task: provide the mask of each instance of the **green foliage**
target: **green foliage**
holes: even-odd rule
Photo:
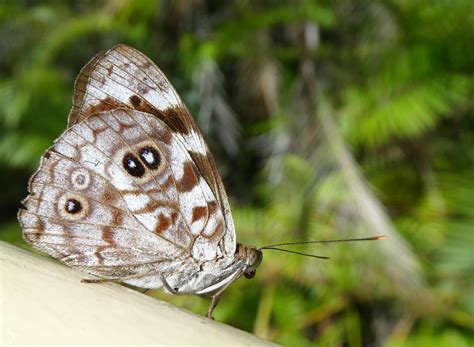
[[[27,248],[15,217],[20,201],[26,194],[27,178],[34,170],[42,153],[64,129],[71,102],[74,79],[80,69],[93,55],[122,41],[144,51],[165,72],[195,115],[219,164],[231,200],[239,241],[260,246],[279,242],[388,234],[390,240],[367,244],[297,246],[296,251],[332,257],[327,262],[269,250],[253,281],[239,280],[228,289],[215,314],[216,319],[288,346],[354,346],[376,345],[399,346],[471,346],[474,328],[474,261],[473,257],[474,183],[474,75],[474,2],[466,0],[432,2],[391,0],[367,1],[208,1],[4,1],[0,3],[0,153],[2,192],[0,199],[0,239]],[[154,290],[152,295],[200,313],[206,312],[208,301],[190,296],[173,297]]]

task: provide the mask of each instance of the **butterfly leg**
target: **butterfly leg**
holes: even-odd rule
[[[82,278],[81,283],[90,283],[88,284],[95,283],[100,283],[111,282],[118,283],[118,280],[112,279],[83,279]]]
[[[83,279],[82,278],[81,283],[104,283],[108,282],[117,283],[119,284],[129,279],[138,279],[147,275],[153,274],[153,272],[147,272],[149,273],[141,274],[133,274],[129,276],[126,276],[118,278],[101,278],[87,279]]]
[[[232,275],[230,280],[222,287],[215,293],[212,296],[212,300],[207,313],[206,317],[210,319],[214,320],[212,313],[216,307],[220,300],[221,295],[227,287],[237,279],[243,273],[243,269],[239,269]]]
[[[83,279],[82,278],[81,283],[93,284],[110,282],[115,283],[120,283],[120,281],[119,280],[111,279]],[[150,288],[148,288],[141,290],[137,289],[135,289],[143,294],[144,294],[150,290]]]
[[[220,291],[212,296],[212,300],[207,313],[206,317],[210,319],[214,320],[214,318],[212,315],[213,310],[215,309],[220,300],[220,296],[222,293],[222,291]]]

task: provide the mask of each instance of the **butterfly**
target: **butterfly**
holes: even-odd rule
[[[223,290],[242,275],[251,279],[262,260],[262,250],[236,243],[235,228],[225,190],[214,160],[195,121],[166,77],[150,59],[134,48],[121,44],[97,55],[82,69],[75,83],[73,106],[69,114],[67,128],[41,158],[39,169],[30,178],[27,198],[22,202],[26,209],[21,209],[17,215],[23,231],[23,238],[35,248],[84,273],[100,276],[103,280],[84,280],[90,282],[113,280],[144,288],[163,288],[173,294],[193,294],[211,296],[212,301],[207,314],[210,318]]]
[[[19,211],[18,218],[23,230],[23,238],[35,248],[57,259],[71,267],[96,276],[101,279],[84,279],[85,283],[116,281],[147,289],[162,288],[172,294],[194,294],[213,297],[206,316],[211,318],[221,294],[229,285],[242,276],[252,279],[263,258],[262,250],[276,250],[319,258],[328,258],[279,248],[294,244],[375,240],[383,237],[355,239],[280,243],[257,248],[237,243],[234,224],[225,190],[214,160],[191,114],[163,73],[149,58],[134,48],[121,44],[97,55],[82,69],[75,83],[73,105],[68,118],[67,128],[42,157],[39,168],[31,177],[28,186],[29,195],[22,202],[25,208]]]

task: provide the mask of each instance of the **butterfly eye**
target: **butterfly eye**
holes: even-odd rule
[[[77,200],[71,198],[67,200],[64,207],[66,212],[72,214],[76,214],[82,211],[83,208],[81,203]]]
[[[123,158],[122,163],[125,170],[131,175],[135,177],[142,177],[145,173],[145,169],[143,165],[138,158],[134,155],[130,153],[126,153]]]
[[[157,169],[159,166],[161,162],[161,157],[159,152],[154,148],[150,146],[147,146],[140,149],[139,154],[142,161],[149,169]]]
[[[255,276],[256,272],[257,271],[252,271],[248,272],[244,272],[244,277],[248,279],[252,279]]]

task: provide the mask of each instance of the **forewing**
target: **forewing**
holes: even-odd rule
[[[177,141],[191,159],[194,166],[209,187],[224,217],[225,223],[225,235],[220,245],[226,255],[233,255],[235,251],[235,230],[226,194],[214,160],[204,141],[201,133],[188,110],[164,75],[152,61],[140,52],[130,47],[123,45],[118,45],[110,50],[99,54],[90,61],[81,71],[76,81],[73,107],[69,116],[69,126],[75,125],[96,112],[121,108],[126,108],[145,112],[151,114],[167,126],[172,132]]]

